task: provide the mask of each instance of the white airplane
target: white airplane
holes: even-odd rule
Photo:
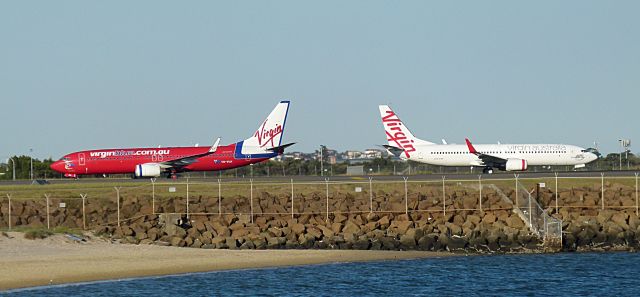
[[[505,171],[523,171],[533,165],[572,165],[576,168],[583,168],[585,164],[596,160],[600,154],[596,149],[591,148],[585,149],[577,146],[561,144],[481,144],[475,146],[466,138],[466,145],[448,144],[444,141],[442,145],[416,138],[393,111],[386,105],[380,105],[379,109],[389,145],[383,145],[389,152],[403,160],[410,160],[433,165],[448,166],[473,166],[484,167],[483,173],[493,173],[494,168]]]

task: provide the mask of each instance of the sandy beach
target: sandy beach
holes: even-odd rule
[[[25,239],[23,233],[9,232],[0,236],[0,290],[55,284],[149,276],[236,269],[286,266],[324,263],[403,259],[448,256],[448,253],[413,251],[368,251],[346,250],[222,250],[168,247],[152,245],[135,245],[112,243],[102,238],[91,238],[86,242],[79,242],[72,240],[61,234],[57,234],[48,238],[32,240]]]

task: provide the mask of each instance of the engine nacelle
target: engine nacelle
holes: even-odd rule
[[[135,177],[157,177],[161,175],[161,170],[162,172],[160,165],[155,163],[147,163],[145,164],[140,164],[136,166],[134,173]]]
[[[505,170],[508,171],[523,171],[527,169],[528,165],[527,161],[523,159],[508,159],[505,165]]]

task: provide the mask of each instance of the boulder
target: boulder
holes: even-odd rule
[[[451,237],[450,237],[447,243],[447,249],[450,251],[458,251],[465,250],[468,244],[468,242],[464,237],[458,236],[453,236]]]
[[[284,246],[286,242],[286,238],[282,237],[271,237],[267,239],[267,248],[271,249],[275,249],[280,248]]]
[[[266,230],[274,237],[280,237],[284,236],[284,233],[281,228],[275,227],[271,227]]]
[[[405,234],[404,236],[407,236],[417,241],[419,239],[423,237],[424,233],[422,229],[414,228],[409,228]]]
[[[462,235],[462,228],[458,225],[451,223],[448,222],[444,225],[448,228],[447,231],[449,232],[445,233],[450,236],[455,235]]]
[[[305,230],[306,229],[304,225],[299,223],[295,223],[290,226],[293,233],[294,233],[297,235],[303,234]]]
[[[308,226],[306,229],[306,233],[312,236],[316,239],[321,239],[323,235],[323,232],[319,229],[315,227],[312,226]]]
[[[175,237],[171,237],[169,242],[171,246],[183,247],[185,246],[185,242],[182,237],[174,236]]]
[[[497,218],[496,217],[493,213],[486,213],[482,220],[482,222],[491,224],[492,223],[496,222]]]
[[[136,232],[135,238],[139,240],[143,240],[148,238],[148,237],[147,233],[142,232],[138,232],[137,234]]]
[[[383,230],[387,229],[390,225],[390,221],[387,215],[385,215],[377,221],[379,228],[381,228]]]
[[[358,250],[366,250],[369,248],[370,242],[368,239],[362,237],[360,238],[359,238],[353,243],[352,248]]]
[[[203,221],[196,221],[194,226],[200,233],[201,231],[201,233],[206,231],[206,229],[205,225]]]
[[[506,219],[505,223],[506,221],[507,226],[518,229],[522,229],[525,227],[524,223],[520,217],[514,213],[507,218]]]
[[[333,220],[334,223],[342,223],[346,221],[347,221],[348,218],[345,216],[341,214],[336,214]]]
[[[225,237],[225,242],[226,246],[230,249],[237,249],[239,245],[238,246],[238,241],[232,237]]]
[[[195,239],[191,245],[190,246],[194,248],[200,248],[203,244],[199,239]]]
[[[333,230],[322,225],[317,225],[318,229],[320,229],[324,237],[330,237],[334,236],[335,232],[334,234]]]
[[[416,241],[414,237],[409,235],[401,235],[400,238],[399,242],[400,244],[400,248],[404,250],[412,250],[416,248]]]
[[[164,225],[163,230],[168,236],[175,237],[179,237],[184,238],[187,234],[187,232],[182,228],[176,225],[172,224],[168,224]]]
[[[576,236],[576,242],[577,246],[587,246],[592,244],[592,239],[595,237],[596,233],[592,228],[584,228],[584,229],[577,233]]]
[[[379,220],[379,216],[375,213],[371,212],[367,214],[366,217],[367,222],[374,222]]]
[[[255,246],[253,242],[249,240],[245,241],[241,246],[240,244],[240,249],[255,249]]]
[[[334,223],[332,224],[331,225],[331,230],[336,234],[340,233],[342,231],[342,227],[343,227],[342,223]]]
[[[288,249],[295,249],[299,248],[299,244],[298,241],[292,240],[287,240],[284,246]]]
[[[149,245],[155,243],[152,240],[148,239],[142,239],[144,240],[140,240],[139,244],[142,245]]]
[[[311,248],[314,246],[315,242],[316,241],[314,236],[310,234],[306,233],[308,234],[301,234],[298,240],[298,244],[299,243],[301,247],[306,248]]]
[[[385,250],[396,250],[399,243],[395,238],[386,236],[379,239],[379,240],[382,245],[382,249]]]
[[[406,233],[409,228],[413,226],[413,222],[409,221],[393,221],[390,226],[389,229],[391,229],[398,233],[398,234],[403,235]]]
[[[597,218],[597,220],[600,225],[604,225],[611,220],[612,217],[616,212],[612,210],[607,210],[602,210],[598,213]]]
[[[433,250],[434,244],[438,241],[438,237],[437,235],[432,233],[433,234],[427,234],[422,236],[417,242],[418,248],[421,250]]]
[[[621,212],[619,212],[612,215],[611,220],[623,229],[625,230],[629,230],[628,220],[629,216],[628,214]]]
[[[360,227],[350,220],[348,221],[347,221],[343,229],[342,230],[343,233],[357,233],[360,231]]]

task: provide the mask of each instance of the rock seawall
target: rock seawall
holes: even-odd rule
[[[48,222],[51,227],[88,228],[119,241],[134,244],[154,244],[201,248],[257,249],[295,249],[299,248],[344,249],[460,251],[471,252],[526,252],[543,250],[542,242],[513,211],[513,205],[492,191],[483,191],[483,205],[479,204],[477,192],[463,189],[448,191],[444,202],[436,187],[425,187],[408,195],[408,200],[404,201],[404,192],[392,191],[376,191],[371,201],[341,191],[334,192],[329,202],[329,216],[325,212],[327,201],[323,192],[297,196],[292,218],[290,196],[262,192],[255,194],[253,222],[249,211],[250,199],[244,196],[227,197],[221,201],[221,210],[215,197],[190,197],[190,216],[188,220],[178,213],[184,212],[185,198],[179,197],[152,202],[148,198],[132,195],[123,195],[120,202],[121,226],[117,226],[118,215],[115,199],[87,199],[83,218],[82,201],[78,199],[51,199]],[[634,190],[630,188],[614,184],[607,186],[606,208],[602,209],[601,189],[594,187],[573,188],[559,192],[559,211],[555,213],[555,194],[548,189],[540,191],[539,202],[546,208],[546,212],[563,221],[563,250],[582,250],[637,249],[640,241],[640,220],[636,214]],[[12,201],[10,218],[6,200],[0,203],[0,227],[6,228],[10,222],[13,227],[47,227],[47,214],[44,199]]]

